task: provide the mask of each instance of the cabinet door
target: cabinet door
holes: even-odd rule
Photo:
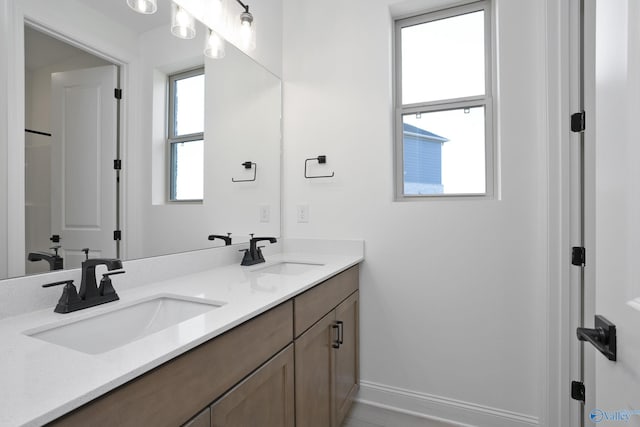
[[[226,394],[211,406],[211,427],[242,427],[258,425],[262,427],[294,427],[294,357],[293,344],[289,346],[273,358]]]
[[[359,316],[359,293],[355,292],[336,308],[336,323],[338,323],[340,328],[339,332],[341,342],[339,348],[335,350],[335,381],[334,398],[335,404],[336,426],[340,426],[348,413],[355,395],[358,389],[359,379],[359,326],[358,322]]]
[[[210,427],[211,425],[210,414],[210,410],[211,409],[207,408],[201,412],[191,420],[182,427]]]
[[[307,427],[327,427],[333,425],[333,403],[332,398],[333,378],[333,358],[334,350],[332,346],[334,337],[332,328],[335,323],[335,314],[333,310],[320,320],[316,324],[295,340],[295,373],[296,409],[296,425]]]

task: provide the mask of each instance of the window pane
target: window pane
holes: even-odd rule
[[[197,75],[175,81],[175,135],[172,136],[178,136],[204,132],[204,74]]]
[[[480,11],[407,27],[401,29],[402,57],[402,104],[408,104],[471,96],[485,95],[484,11]]]
[[[439,194],[482,194],[486,192],[485,173],[485,108],[483,106],[470,108],[415,114],[403,115],[403,157],[404,195]]]
[[[186,142],[172,143],[171,148],[171,199],[176,201],[183,200],[203,200],[203,140]]]

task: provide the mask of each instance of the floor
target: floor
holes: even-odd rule
[[[440,421],[417,417],[401,413],[356,402],[342,427],[457,427],[457,425]]]

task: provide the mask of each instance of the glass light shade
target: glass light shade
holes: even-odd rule
[[[196,33],[195,26],[195,21],[194,17],[181,7],[173,3],[172,8],[172,19],[171,30],[172,34],[179,38],[186,39],[193,39]]]
[[[224,58],[225,54],[225,42],[214,30],[209,30],[209,34],[206,40],[205,44],[204,55],[210,58],[215,59],[219,59]]]
[[[255,24],[252,14],[248,12],[243,12],[240,16],[239,36],[241,47],[243,50],[247,51],[255,49],[256,45]]]
[[[139,13],[146,14],[154,14],[157,10],[157,0],[127,0],[127,4],[130,8]]]

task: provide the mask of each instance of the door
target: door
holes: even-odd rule
[[[113,65],[94,68],[77,70],[52,74],[51,126],[52,130],[51,199],[51,221],[52,235],[61,235],[62,254],[66,268],[79,267],[84,257],[83,248],[90,248],[90,257],[103,257],[112,258],[117,256],[117,245],[113,234],[117,224],[117,184],[113,161],[117,158],[117,102],[113,92],[117,85],[117,68]]]
[[[336,321],[339,326],[339,346],[335,351],[335,384],[334,397],[335,405],[336,426],[341,426],[349,411],[358,389],[359,381],[359,356],[358,352],[359,348],[358,342],[359,338],[358,334],[359,330],[358,324],[359,320],[359,292],[356,292],[336,307]]]
[[[585,137],[585,168],[587,177],[585,181],[585,219],[587,242],[592,244],[592,249],[587,246],[585,317],[585,327],[594,328],[594,315],[601,315],[616,326],[617,355],[615,361],[610,360],[589,344],[585,344],[585,380],[586,396],[584,425],[619,425],[640,426],[640,260],[640,148],[640,129],[637,124],[640,116],[640,6],[637,1],[625,0],[585,0],[585,76],[585,93],[587,117]]]
[[[227,393],[211,406],[211,427],[242,427],[256,425],[262,427],[294,427],[294,354],[293,345],[290,345]]]
[[[329,427],[334,425],[333,416],[333,385],[334,342],[332,338],[335,322],[335,311],[331,311],[297,339],[295,341],[295,411],[296,425],[308,427]]]

